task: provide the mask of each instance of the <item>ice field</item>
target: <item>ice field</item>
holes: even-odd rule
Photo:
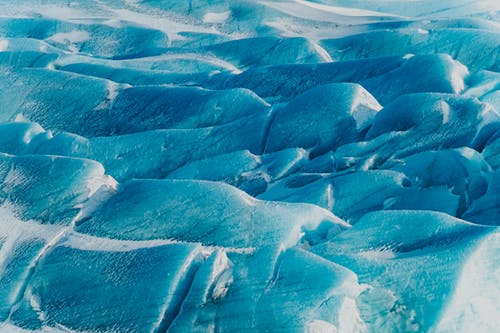
[[[500,47],[500,2],[496,0],[408,0],[0,0],[0,332],[305,332],[309,333],[400,332],[500,332]]]

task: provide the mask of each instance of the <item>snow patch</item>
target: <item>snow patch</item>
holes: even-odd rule
[[[57,33],[49,38],[49,40],[62,44],[68,44],[79,43],[87,41],[90,39],[90,34],[86,31],[81,31],[75,30],[70,32],[64,33]]]
[[[328,322],[322,320],[316,319],[307,324],[305,331],[307,333],[337,333],[338,331],[336,326]]]
[[[366,251],[361,252],[360,255],[361,256],[367,259],[372,260],[378,261],[383,260],[387,260],[392,259],[396,257],[395,253],[390,249],[386,248],[381,248],[383,249],[379,249]]]
[[[450,116],[451,110],[449,104],[443,101],[440,101],[439,104],[440,104],[440,108],[442,112],[442,118],[443,116],[442,124],[447,124],[450,120]]]
[[[209,24],[221,24],[228,20],[230,16],[230,11],[224,11],[226,12],[215,13],[217,12],[212,12],[206,13],[203,17],[203,22]]]
[[[8,50],[9,44],[9,40],[5,39],[1,39],[3,40],[0,40],[0,52],[3,52]]]

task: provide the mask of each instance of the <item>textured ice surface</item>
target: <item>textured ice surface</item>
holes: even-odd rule
[[[500,331],[500,169],[500,3],[495,0],[392,1],[332,0],[191,0],[187,1],[117,0],[0,0],[0,332],[487,332]]]

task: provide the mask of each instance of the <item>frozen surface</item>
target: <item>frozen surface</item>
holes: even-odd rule
[[[500,27],[500,3],[494,0],[373,0],[192,0],[188,1],[108,0],[0,0],[0,332],[406,332],[500,332]]]

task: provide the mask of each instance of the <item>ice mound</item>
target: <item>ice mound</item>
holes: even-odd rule
[[[168,44],[168,37],[160,31],[145,28],[117,21],[101,20],[84,20],[80,23],[41,18],[1,18],[0,23],[0,32],[4,37],[13,38],[29,38],[43,40],[49,44],[64,51],[70,51],[97,57],[120,59],[153,55],[160,53],[166,49]]]
[[[199,247],[195,245],[173,244],[125,251],[97,251],[59,246],[53,249],[36,268],[27,286],[19,307],[11,316],[14,323],[34,329],[40,328],[42,324],[49,325],[60,324],[71,329],[108,331],[113,330],[146,330],[161,329],[178,310],[193,274],[194,266],[199,265],[197,257],[201,256]],[[142,312],[126,304],[142,302]],[[60,257],[69,259],[61,261]]]
[[[441,21],[434,21],[427,23],[418,21],[410,26],[392,30],[384,29],[366,32],[355,35],[340,38],[323,40],[322,45],[335,60],[350,60],[375,57],[390,56],[401,54],[421,54],[444,53],[451,55],[472,70],[484,69],[498,71],[500,67],[500,54],[495,50],[495,46],[500,42],[500,35],[497,29],[470,29],[463,23],[457,27],[435,27]],[[474,51],[476,46],[483,51],[479,53]],[[463,48],[464,45],[470,46],[475,45],[474,47]]]
[[[114,182],[110,177],[104,174],[104,168],[98,163],[91,160],[76,159],[65,157],[24,155],[26,156],[14,156],[1,153],[0,158],[0,177],[2,181],[0,188],[0,201],[3,206],[11,207],[18,218],[29,220],[35,219],[41,223],[64,224],[69,224],[78,212],[78,206],[80,206],[101,187]]]
[[[285,107],[276,111],[271,122],[266,143],[266,151],[276,151],[291,147],[313,148],[316,153],[323,152],[333,149],[342,144],[358,140],[362,137],[361,133],[369,127],[376,113],[381,107],[377,101],[361,86],[353,84],[343,84],[339,83],[316,87],[307,91],[291,100]],[[338,132],[342,132],[341,137]],[[310,125],[311,130],[307,129]]]
[[[171,239],[202,243],[206,245],[236,248],[259,248],[271,243],[281,244],[285,248],[298,242],[306,230],[316,230],[320,225],[324,229],[336,229],[346,227],[344,223],[328,212],[314,205],[261,202],[228,185],[219,183],[188,180],[133,180],[121,185],[118,192],[93,213],[91,218],[76,228],[79,232],[116,239],[144,240],[159,239]],[[164,197],[172,198],[165,202]],[[257,222],[260,228],[254,227]],[[177,221],[173,225],[170,221]]]
[[[313,251],[333,261],[346,266],[358,274],[361,283],[367,283],[365,295],[360,296],[360,303],[367,302],[362,308],[361,317],[365,317],[369,329],[388,331],[427,331],[446,332],[449,328],[444,325],[440,327],[440,321],[449,322],[451,318],[443,315],[454,295],[467,294],[470,287],[460,284],[460,280],[472,273],[467,271],[467,263],[473,258],[480,261],[496,260],[497,251],[489,258],[481,257],[477,252],[485,244],[494,244],[498,229],[480,226],[457,219],[443,213],[407,211],[380,211],[366,215],[351,228],[324,244],[317,246]],[[496,319],[483,314],[481,325],[487,327],[496,324]],[[468,305],[462,304],[456,311],[465,311]],[[382,323],[377,320],[384,312],[386,320]],[[473,296],[468,295],[469,299],[465,303],[472,301]],[[459,330],[464,330],[463,326],[457,325]],[[488,276],[484,283],[491,281]],[[487,263],[486,270],[491,266]]]
[[[499,222],[500,182],[500,7],[497,1],[458,0],[454,1],[269,0],[155,1],[147,0],[79,1],[53,0],[0,1],[0,332],[494,332],[500,330]]]
[[[298,64],[267,66],[249,69],[240,74],[224,73],[216,76],[208,83],[208,87],[225,88],[243,87],[255,91],[259,96],[270,100],[291,98],[313,87],[324,84],[343,82],[352,82],[361,84],[369,90],[373,96],[383,102],[390,100],[407,93],[426,92],[457,93],[464,89],[463,79],[468,72],[466,67],[455,61],[449,55],[433,54],[431,55],[373,58],[341,62],[324,63],[316,64]],[[410,79],[417,76],[418,80]]]

